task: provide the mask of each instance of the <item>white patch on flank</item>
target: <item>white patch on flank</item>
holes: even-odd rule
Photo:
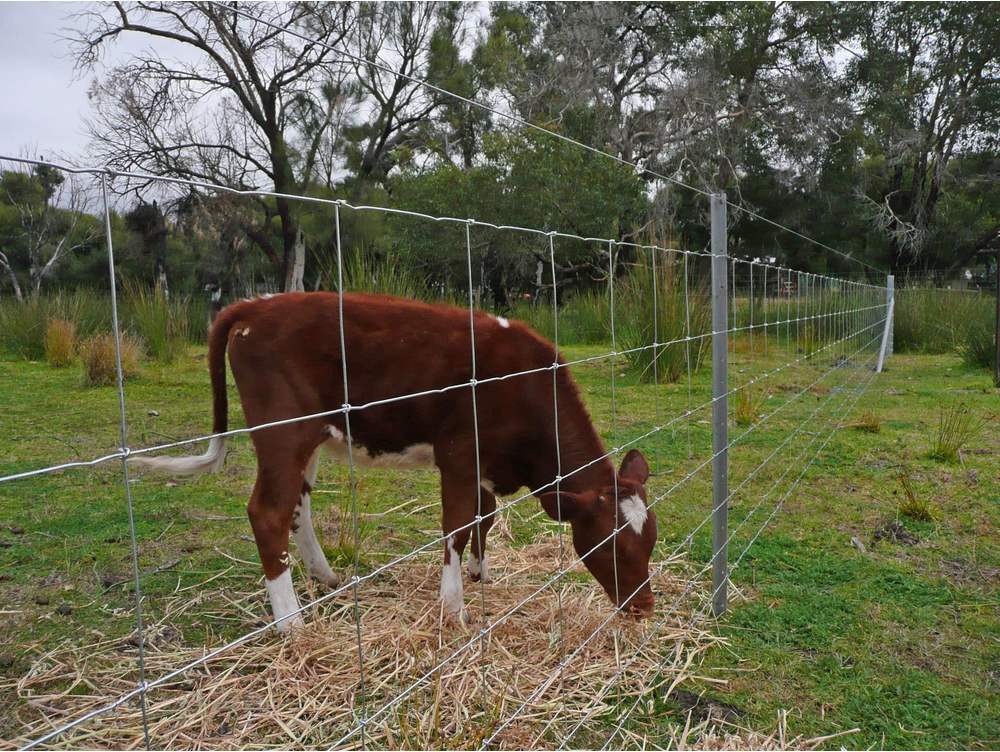
[[[434,453],[433,446],[428,443],[419,443],[408,446],[402,452],[394,453],[387,452],[374,454],[357,441],[353,441],[351,457],[356,465],[381,468],[415,468],[432,466],[434,462]],[[329,452],[342,462],[348,462],[348,449],[346,438],[343,433],[330,424],[326,429],[332,438],[324,443]]]
[[[293,515],[293,536],[307,570],[312,578],[330,587],[335,587],[340,584],[340,579],[331,568],[316,536],[311,517],[311,496],[307,493],[303,493]],[[311,488],[315,482],[318,466],[318,453],[315,453],[305,471],[304,480]]]
[[[502,328],[509,328],[510,324],[508,319],[504,317],[496,317],[499,324]]]
[[[304,622],[300,613],[278,622],[281,618],[298,611],[300,606],[293,587],[290,570],[288,568],[273,580],[267,579],[266,584],[276,625],[276,629],[282,633],[286,633],[295,627],[301,626]]]
[[[260,298],[266,300],[273,298],[277,294],[273,293],[264,293],[260,295]]]
[[[443,565],[440,592],[440,596],[446,614],[460,614],[464,603],[463,588],[459,557],[454,548],[451,535],[447,540],[448,562]]]
[[[161,457],[151,457],[143,455],[129,457],[128,462],[136,466],[177,476],[201,474],[208,472],[217,472],[222,468],[225,457],[225,437],[215,437],[210,440],[207,451],[201,455],[174,457],[165,456]]]
[[[482,562],[476,557],[476,552],[471,551],[468,566],[468,573],[473,577],[478,576],[481,582],[487,583],[490,581],[489,576],[489,556],[488,552],[484,552]]]
[[[637,495],[633,495],[620,502],[621,511],[626,521],[633,529],[637,534],[641,534],[648,515],[646,506],[642,499]]]

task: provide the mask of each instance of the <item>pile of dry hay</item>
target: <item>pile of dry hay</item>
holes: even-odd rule
[[[321,606],[291,639],[271,632],[230,650],[147,694],[150,739],[154,748],[331,747],[365,715],[365,746],[381,748],[476,748],[539,687],[545,688],[490,745],[502,748],[554,747],[582,719],[583,728],[569,743],[574,747],[600,745],[610,732],[609,722],[639,697],[661,696],[691,673],[699,655],[716,640],[692,614],[700,605],[688,594],[683,562],[673,562],[654,580],[658,614],[643,623],[617,616],[558,674],[555,667],[608,617],[611,604],[582,567],[533,599],[386,712],[378,711],[458,648],[477,637],[483,627],[531,594],[558,569],[559,547],[555,538],[546,536],[522,548],[490,545],[494,582],[485,586],[486,618],[482,613],[480,585],[468,584],[465,597],[473,620],[470,628],[442,621],[438,599],[440,564],[437,554],[411,560],[366,584],[361,592],[364,689],[362,694],[352,594],[348,591]],[[135,645],[110,642],[52,651],[38,657],[29,673],[7,689],[18,692],[23,734],[9,744],[21,744],[136,687]],[[142,746],[142,722],[136,700],[60,736],[53,744],[60,747],[126,748]],[[145,674],[150,681],[206,653],[209,647],[181,647],[170,620],[212,598],[168,600],[164,618],[149,627]],[[241,616],[249,628],[259,616],[264,597],[258,589],[230,602],[228,617]],[[649,631],[667,615],[658,633],[638,651]],[[340,745],[357,748],[363,742],[357,734]],[[680,597],[681,607],[665,612]],[[637,740],[619,736],[629,747]]]

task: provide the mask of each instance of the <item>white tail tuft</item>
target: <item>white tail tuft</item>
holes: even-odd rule
[[[193,475],[219,471],[223,465],[225,457],[225,437],[216,437],[211,439],[207,450],[204,454],[178,457],[151,457],[142,455],[130,457],[127,461],[135,466],[173,475]]]

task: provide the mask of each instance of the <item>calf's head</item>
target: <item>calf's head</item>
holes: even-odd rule
[[[615,485],[591,489],[581,493],[572,493],[565,491],[543,493],[539,497],[544,509],[554,520],[570,522],[575,551],[615,604],[633,615],[646,616],[652,614],[654,599],[649,580],[649,561],[657,536],[655,513],[647,506],[645,483],[649,475],[649,468],[642,454],[632,449],[622,461]]]

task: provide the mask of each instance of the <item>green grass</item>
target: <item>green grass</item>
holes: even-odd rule
[[[830,372],[843,350],[822,352],[764,382],[760,419],[730,453],[732,489],[814,410],[810,431],[843,425],[734,574],[741,595],[717,628],[729,643],[711,652],[698,674],[716,681],[686,681],[680,688],[705,693],[746,713],[742,723],[768,731],[780,709],[790,710],[790,734],[823,735],[858,726],[862,732],[827,746],[918,748],[986,747],[1000,745],[1000,625],[997,584],[1000,571],[997,397],[985,372],[965,367],[957,356],[896,355],[854,411],[876,410],[883,423],[880,434],[857,431],[827,408],[850,395],[844,388],[867,375],[855,360]],[[90,644],[100,636],[125,636],[133,627],[128,525],[120,467],[111,462],[94,470],[76,470],[0,485],[0,586],[7,628],[0,633],[0,739],[14,736],[26,707],[8,683],[25,675],[41,653],[63,643]],[[147,476],[132,484],[146,614],[156,621],[184,587],[208,601],[172,618],[184,645],[218,644],[262,622],[267,612],[244,504],[253,485],[254,461],[246,437],[234,441],[224,472],[178,483]],[[76,372],[10,356],[0,360],[0,474],[29,470],[52,462],[85,459],[113,451],[118,441],[117,395],[112,387],[83,388]],[[647,385],[619,359],[596,359],[573,368],[596,424],[609,445],[622,445],[711,397],[710,369],[695,372],[689,397],[687,383]],[[359,563],[364,572],[425,542],[440,529],[435,472],[362,471],[357,495],[364,521]],[[210,399],[202,347],[188,348],[170,365],[152,362],[125,388],[132,446],[180,439],[208,429]],[[712,492],[707,470],[677,485],[710,454],[709,413],[703,408],[688,421],[675,421],[639,444],[652,464],[651,499],[674,489],[657,507],[662,553],[679,545],[707,511]],[[811,435],[794,440],[733,499],[731,528],[748,519],[731,544],[734,558],[773,507],[776,496],[754,511],[771,485],[783,492],[788,467],[798,472]],[[314,496],[317,527],[332,564],[343,571],[354,561],[353,541],[342,522],[349,493],[347,469],[324,462]],[[964,466],[943,465],[927,457],[942,400],[960,401],[992,421],[963,451]],[[874,539],[877,529],[897,520],[899,467],[907,466],[915,493],[934,502],[933,522],[900,521],[920,541],[913,547]],[[789,359],[775,341],[765,356],[737,343],[730,355],[733,384]],[[531,499],[512,509],[510,524],[515,546],[527,543],[542,529],[552,530]],[[668,702],[654,703],[658,715],[634,719],[655,741],[684,716]],[[695,567],[709,558],[709,530],[703,528],[689,547]],[[606,344],[567,348],[569,360],[606,352]],[[250,593],[241,610],[221,598],[223,593]],[[231,425],[243,424],[235,390],[231,385]],[[732,423],[731,439],[751,428]],[[609,389],[613,368],[617,388],[613,406]],[[406,501],[414,511],[386,513]],[[132,660],[108,647],[110,660]],[[865,553],[850,545],[852,536],[864,542]]]

